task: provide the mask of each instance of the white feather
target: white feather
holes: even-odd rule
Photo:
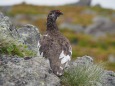
[[[40,46],[39,40],[37,46],[39,49],[41,45]]]
[[[62,57],[61,64],[63,64],[71,60],[69,55],[65,56],[63,59]]]
[[[45,35],[43,35],[47,37],[49,35],[47,34]]]
[[[57,75],[61,75],[60,76],[63,74],[58,72],[57,71]]]
[[[61,59],[61,64],[63,64],[71,60],[71,57],[69,55],[65,55],[63,50],[60,55],[59,59]]]
[[[72,56],[72,47],[70,45],[69,50]]]
[[[60,66],[60,69],[63,70],[63,67]]]
[[[39,55],[42,57],[43,57],[43,52]]]
[[[60,55],[59,59],[62,59],[65,55],[64,56],[64,52],[63,49]]]
[[[37,45],[38,49],[37,56],[39,56],[43,57],[43,51],[40,55],[40,51],[39,50],[41,46],[39,40]]]

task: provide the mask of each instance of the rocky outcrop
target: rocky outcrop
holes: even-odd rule
[[[49,62],[47,59],[39,57],[35,57],[31,58],[26,57],[25,59],[17,57],[18,56],[8,56],[2,55],[4,56],[0,56],[0,86],[58,86],[62,85],[60,83],[60,79],[55,75],[51,72]],[[108,71],[106,70],[102,73],[104,74],[101,80],[101,84],[103,84],[100,86],[115,86],[115,73],[112,71]],[[79,57],[74,61],[70,63],[70,67],[77,66],[77,65],[81,65],[82,68],[82,65],[86,65],[88,64],[93,65],[94,63],[92,57],[88,56],[82,56],[84,57]],[[100,85],[96,85],[94,86],[98,86]]]
[[[74,5],[81,6],[90,6],[91,5],[91,1],[93,0],[80,0],[79,2]]]
[[[29,58],[31,57],[21,58],[16,56],[12,56],[2,55],[0,53],[0,86],[60,86],[60,79],[55,75],[51,72],[50,65],[48,61],[44,58],[38,57]],[[2,33],[6,38],[11,37],[13,39],[15,39],[22,43],[26,44],[28,47],[28,49],[35,51],[33,52],[38,52],[37,47],[37,43],[40,37],[40,34],[38,28],[34,26],[29,24],[21,27],[20,28],[16,28],[11,21],[9,17],[5,16],[1,13],[0,14],[0,33]]]
[[[18,40],[18,41],[23,43],[27,45],[29,49],[37,52],[37,43],[40,37],[40,34],[38,28],[34,26],[29,24],[27,25],[25,25],[19,28],[16,28],[15,25],[14,26],[10,18],[6,16],[4,16],[1,12],[0,14],[0,32],[4,33],[4,35],[9,37],[10,36],[13,38]]]
[[[86,35],[87,34],[91,34],[97,36],[103,36],[107,34],[108,33],[114,34],[115,30],[115,23],[113,22],[108,18],[102,17],[103,16],[98,16],[93,19],[93,24],[89,25],[85,30]]]
[[[12,8],[12,6],[0,6],[0,10],[4,13],[5,13],[9,12]]]
[[[77,4],[77,5],[82,6],[90,6],[91,2],[91,0],[80,0]]]
[[[30,50],[37,51],[38,50],[37,47],[38,40],[40,39],[40,34],[37,27],[36,27],[32,25],[28,24],[22,27],[17,29],[17,31],[20,36],[21,40],[23,40],[23,43],[27,45]]]
[[[60,79],[50,71],[50,67],[49,63],[46,59],[38,57],[34,57],[30,59],[26,60],[25,59],[14,56],[0,56],[0,86],[60,86]]]
[[[61,29],[68,29],[78,32],[84,32],[84,27],[82,26],[69,23],[62,23],[60,26]]]

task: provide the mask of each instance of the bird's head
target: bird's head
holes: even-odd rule
[[[48,14],[48,18],[53,19],[51,20],[56,21],[57,17],[59,17],[59,16],[64,14],[58,10],[54,10],[50,11],[50,13]]]

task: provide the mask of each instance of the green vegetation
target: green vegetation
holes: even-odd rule
[[[21,43],[18,42],[20,41],[13,39],[13,38],[9,36],[9,37],[4,34],[5,33],[0,32],[0,54],[13,55],[17,55],[21,57],[30,56],[34,56],[35,54],[35,53],[27,49],[26,45],[25,45]]]
[[[101,79],[103,75],[103,71],[104,71],[101,65],[91,64],[93,65],[89,64],[85,64],[87,65],[78,65],[72,68],[67,70],[67,72],[66,70],[63,77],[62,75],[61,81],[62,79],[62,84],[65,86],[101,86]]]

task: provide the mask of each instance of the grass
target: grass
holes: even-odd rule
[[[62,76],[61,80],[63,85],[66,86],[102,86],[101,83],[101,79],[103,75],[103,71],[104,71],[101,65],[93,64],[94,65],[88,64],[84,65],[79,65],[75,66],[72,68],[65,71],[64,76]]]

